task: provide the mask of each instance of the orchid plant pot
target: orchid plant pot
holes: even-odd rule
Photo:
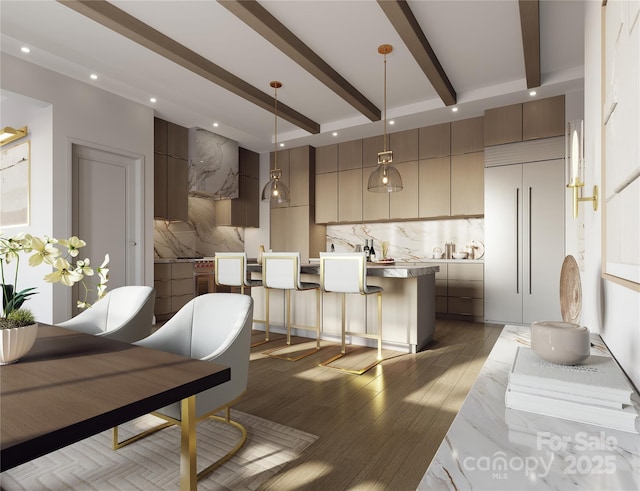
[[[6,329],[0,329],[0,365],[5,365],[16,362],[32,348],[36,339],[38,324],[34,323],[26,326]]]

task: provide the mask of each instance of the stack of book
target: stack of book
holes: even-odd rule
[[[505,396],[505,404],[509,408],[580,422],[587,423],[627,432],[640,433],[640,419],[638,409],[640,399],[630,383],[614,359],[606,356],[591,355],[583,364],[572,366],[557,365],[543,360],[530,348],[518,347],[509,377],[507,390]]]

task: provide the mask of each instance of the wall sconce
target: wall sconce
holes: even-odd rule
[[[0,137],[0,146],[7,144],[24,137],[27,136],[28,130],[27,126],[24,127],[17,130],[11,127],[7,127],[3,128]]]
[[[593,205],[593,210],[597,212],[598,206],[598,187],[594,184],[593,191],[593,195],[589,197],[582,197],[582,189],[584,186],[584,141],[583,120],[578,121],[572,121],[568,123],[565,144],[565,151],[568,173],[569,171],[567,188],[572,189],[572,197],[573,217],[578,218],[578,206],[579,202],[590,201]]]

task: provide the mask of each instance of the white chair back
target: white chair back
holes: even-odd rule
[[[225,253],[219,252],[214,255],[214,270],[215,284],[220,285],[238,287],[242,286],[246,284],[247,272],[246,268],[247,260],[246,252],[229,252]]]
[[[353,253],[320,253],[320,282],[323,290],[327,292],[346,293],[358,293],[362,294],[366,293],[366,258],[364,252],[355,252]]]
[[[144,338],[151,334],[155,299],[155,292],[153,288],[148,286],[122,286],[107,292],[104,298],[95,303],[92,307],[81,312],[70,320],[56,324],[59,326],[120,341],[132,343]]]
[[[211,361],[231,367],[231,380],[221,385],[200,393],[196,397],[196,417],[200,416],[220,407],[227,405],[240,396],[246,389],[248,380],[250,353],[251,331],[253,320],[253,300],[250,296],[227,293],[209,293],[197,297],[190,301],[153,334],[135,344],[200,360]],[[176,403],[157,411],[179,420],[180,416],[180,404]]]
[[[294,252],[271,252],[269,253],[263,253],[262,260],[262,279],[264,287],[288,290],[289,289],[296,289],[300,287],[300,253]]]

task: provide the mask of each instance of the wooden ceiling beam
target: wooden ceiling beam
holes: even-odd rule
[[[413,13],[405,0],[378,0],[379,5],[412,54],[445,105],[449,106],[457,104],[457,95],[453,87]]]
[[[381,111],[361,93],[309,47],[297,37],[285,26],[256,1],[252,0],[218,0],[219,3],[280,50],[365,116],[372,121],[379,121],[381,117]]]
[[[113,5],[105,0],[56,0],[60,3],[118,33],[227,90],[268,111],[273,112],[275,104],[274,98],[186,47]],[[278,116],[287,121],[313,134],[320,134],[320,125],[297,111],[278,101]]]
[[[540,50],[540,33],[539,4],[539,0],[519,0],[519,7],[522,38],[527,88],[532,88],[539,87],[541,83]]]

